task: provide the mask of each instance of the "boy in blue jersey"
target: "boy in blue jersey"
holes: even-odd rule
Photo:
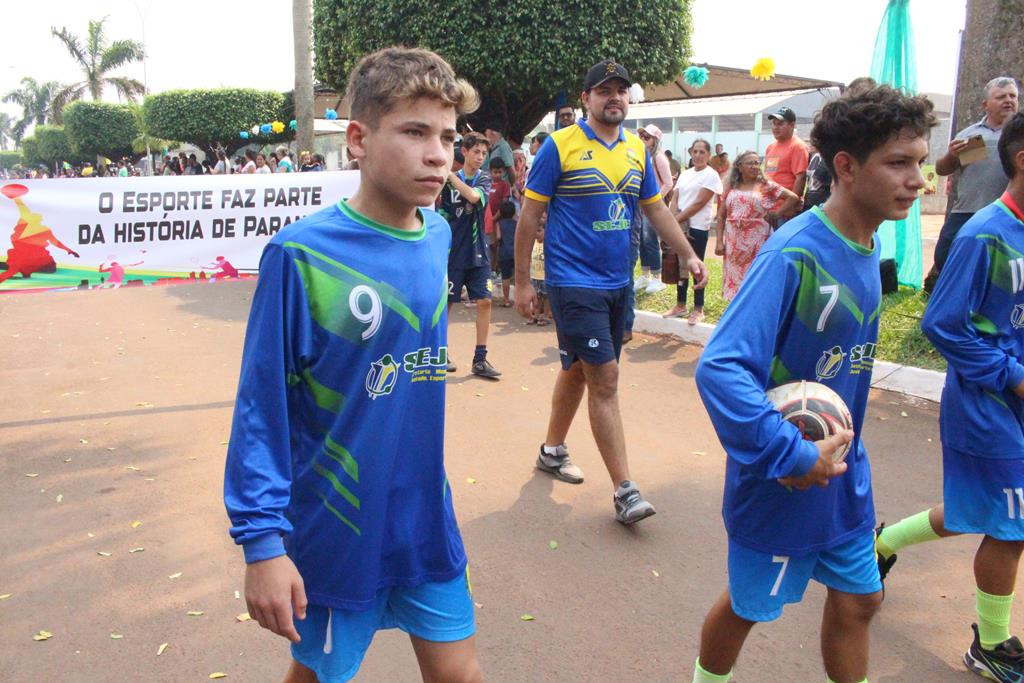
[[[661,239],[671,246],[694,275],[695,287],[704,287],[708,274],[661,197],[650,157],[641,139],[623,129],[622,123],[628,111],[630,79],[627,69],[610,59],[593,66],[585,76],[581,97],[590,117],[553,133],[541,146],[529,175],[515,239],[515,301],[520,314],[532,320],[539,304],[530,276],[532,251],[541,216],[547,210],[545,229],[545,284],[555,323],[563,369],[556,379],[546,437],[537,456],[536,467],[568,483],[582,484],[584,474],[571,460],[564,441],[586,389],[592,432],[611,479],[616,520],[631,525],[656,513],[652,504],[644,499],[630,476],[617,391],[620,355],[633,270],[629,258],[629,234],[632,217],[642,209]]]
[[[481,681],[475,650],[473,605],[468,588],[467,561],[456,523],[443,461],[446,349],[447,256],[452,232],[439,214],[417,210],[432,203],[445,184],[452,161],[456,116],[476,109],[477,94],[441,57],[422,49],[387,48],[362,58],[347,80],[352,119],[347,130],[348,150],[359,163],[361,181],[355,196],[282,229],[265,248],[247,330],[226,469],[224,498],[235,542],[243,546],[246,564],[245,592],[249,613],[264,627],[292,641],[292,663],[286,682],[342,682],[354,677],[376,630],[397,627],[409,633],[425,681]]]
[[[935,122],[930,101],[885,86],[845,95],[826,104],[816,119],[811,138],[836,179],[836,189],[827,203],[788,222],[760,250],[738,294],[726,312],[703,353],[695,376],[698,388],[727,456],[723,514],[728,535],[728,586],[705,618],[693,682],[727,682],[745,640],[755,623],[778,619],[786,603],[799,602],[811,577],[828,588],[821,631],[822,656],[829,682],[848,683],[866,681],[868,665],[868,625],[881,600],[881,586],[874,554],[874,520],[869,463],[859,435],[866,411],[881,302],[878,255],[873,234],[882,220],[905,218],[925,183],[919,167],[928,154],[927,136]],[[767,389],[792,380],[818,381],[837,391],[851,411],[854,430],[817,442],[804,441],[797,427],[783,420],[766,396]],[[844,463],[833,463],[834,451],[848,442],[850,451]]]
[[[448,183],[441,195],[440,212],[450,223],[452,234],[452,244],[448,259],[448,309],[460,301],[462,288],[466,287],[468,299],[476,304],[476,344],[471,369],[474,375],[496,380],[501,375],[487,359],[487,343],[492,305],[491,266],[484,234],[484,214],[491,189],[491,175],[482,169],[489,148],[487,139],[477,133],[468,133],[462,140],[461,147],[464,157],[464,168],[449,174]],[[450,373],[456,370],[455,364],[449,359],[447,368]]]
[[[1003,197],[975,214],[958,232],[921,324],[924,333],[949,363],[941,402],[940,432],[943,449],[944,504],[880,529],[875,543],[883,579],[897,559],[896,552],[909,545],[963,533],[983,534],[974,562],[977,623],[973,625],[973,639],[963,659],[969,669],[987,678],[1014,683],[1024,682],[1024,650],[1018,638],[1010,636],[1010,617],[1018,568],[1024,542],[1024,323],[1024,114],[1016,114],[1004,125],[998,144],[999,159],[1010,181]]]

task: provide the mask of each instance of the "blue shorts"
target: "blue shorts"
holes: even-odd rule
[[[383,629],[397,628],[420,639],[437,642],[454,642],[470,637],[475,633],[474,607],[468,586],[468,573],[447,582],[427,583],[414,587],[396,587],[379,591],[372,607],[365,611],[352,611],[309,605],[305,619],[294,622],[301,639],[300,643],[290,645],[293,659],[315,672],[321,683],[341,683],[355,676],[376,632]]]
[[[945,529],[956,532],[984,534],[1003,541],[1024,541],[1024,459],[1002,459],[978,457],[948,448],[943,448],[943,462]]]
[[[773,621],[781,615],[785,604],[800,602],[811,578],[832,589],[851,594],[870,594],[881,590],[882,586],[879,575],[874,543],[875,537],[873,530],[834,548],[801,556],[779,556],[750,549],[730,540],[728,550],[729,588],[733,612],[744,619],[757,622]]]
[[[448,267],[449,288],[448,303],[458,303],[461,299],[461,292],[464,285],[467,291],[467,298],[471,301],[483,299],[490,299],[492,286],[490,277],[491,271],[488,265],[467,268]]]
[[[629,294],[631,290],[629,286],[610,290],[547,285],[547,293],[556,327],[557,338],[563,369],[568,370],[577,359],[592,365],[601,365],[619,358],[621,350]]]

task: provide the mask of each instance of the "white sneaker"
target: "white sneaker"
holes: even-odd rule
[[[640,292],[638,291],[643,290],[651,284],[651,279],[645,275],[641,275],[634,280],[633,286],[635,292]]]
[[[647,294],[654,294],[662,291],[666,289],[668,286],[659,279],[651,280],[644,291]]]

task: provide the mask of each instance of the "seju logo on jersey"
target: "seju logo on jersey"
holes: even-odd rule
[[[820,381],[835,378],[842,368],[847,355],[841,346],[837,345],[823,351],[815,367],[816,378]],[[873,369],[874,356],[878,346],[874,343],[869,342],[852,346],[849,353],[849,371],[851,375],[858,374],[865,371],[869,372]]]
[[[592,229],[597,232],[624,230],[630,230],[630,222],[625,218],[626,210],[625,202],[621,198],[617,198],[609,204],[608,213],[608,220],[604,221],[595,221],[592,225]]]
[[[1011,324],[1014,329],[1019,329],[1024,328],[1024,304],[1016,304],[1011,313]]]
[[[429,347],[423,347],[403,355],[401,366],[396,362],[390,352],[371,364],[365,382],[365,387],[370,398],[375,399],[391,394],[398,380],[403,372],[410,375],[410,383],[429,381],[445,381],[447,376],[447,347],[441,347],[435,350]]]

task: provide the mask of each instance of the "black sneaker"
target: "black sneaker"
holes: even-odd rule
[[[977,624],[971,624],[974,636],[970,647],[964,655],[964,662],[969,670],[985,678],[1005,683],[1024,683],[1024,648],[1018,638],[1014,636],[1001,643],[991,651],[981,648]]]
[[[897,555],[894,553],[886,559],[882,554],[876,550],[876,555],[880,579],[883,584],[883,600],[884,598],[884,583],[888,573],[897,560]],[[884,528],[886,523],[881,523],[875,530],[876,543]]]
[[[502,373],[493,367],[488,360],[484,359],[473,363],[471,371],[474,375],[490,379],[497,379]]]
[[[450,360],[448,360],[447,365],[447,371],[448,373],[452,373],[456,371],[457,367],[455,363]]]

